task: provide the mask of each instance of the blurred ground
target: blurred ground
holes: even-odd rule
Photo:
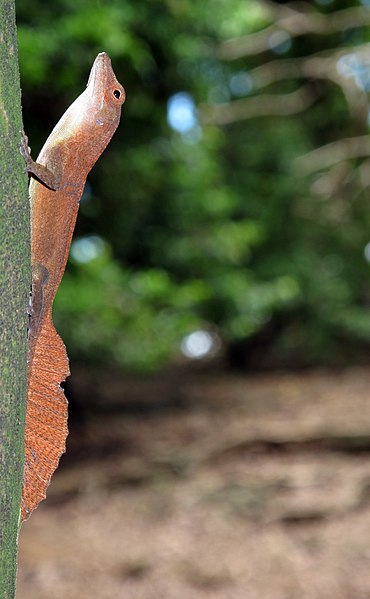
[[[67,455],[54,478],[46,500],[21,529],[17,599],[109,599],[121,597],[125,599],[357,599],[370,598],[370,370],[356,369],[341,373],[325,372],[264,375],[259,377],[199,374],[134,381],[95,378],[73,372],[71,394],[77,397],[80,419],[72,423]]]

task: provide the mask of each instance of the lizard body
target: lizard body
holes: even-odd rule
[[[32,511],[46,495],[46,489],[64,451],[67,433],[67,402],[60,384],[69,374],[68,359],[64,345],[52,322],[52,304],[65,269],[80,201],[87,175],[111,139],[119,123],[122,105],[125,99],[125,92],[114,75],[110,59],[106,53],[99,53],[93,65],[86,89],[65,112],[51,133],[35,162],[31,159],[27,137],[23,136],[21,150],[26,162],[26,169],[32,177],[30,181],[31,221],[32,297],[28,345],[28,388],[25,435],[25,458],[22,500],[22,520],[27,519]]]

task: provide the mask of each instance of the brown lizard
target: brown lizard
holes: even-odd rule
[[[32,511],[46,495],[46,489],[64,451],[67,434],[67,401],[60,385],[70,373],[65,347],[52,322],[52,304],[65,269],[81,196],[83,191],[87,175],[108,144],[119,124],[122,104],[125,100],[125,91],[114,75],[109,56],[102,51],[96,58],[92,67],[86,90],[76,99],[60,119],[47,140],[35,162],[31,158],[27,137],[23,134],[21,152],[26,162],[26,170],[32,176],[29,187],[31,214],[32,297],[30,314],[28,364],[28,392],[26,413],[24,474],[21,511],[22,520],[27,519]]]

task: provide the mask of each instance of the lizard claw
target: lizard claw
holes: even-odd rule
[[[20,152],[23,157],[25,161],[27,166],[26,168],[26,172],[28,172],[28,167],[32,161],[31,154],[31,149],[28,144],[28,138],[24,131],[25,130],[22,130],[21,135]]]

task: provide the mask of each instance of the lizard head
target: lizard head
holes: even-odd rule
[[[121,109],[126,97],[124,88],[117,80],[112,67],[110,57],[103,52],[98,54],[93,64],[85,91],[79,96],[66,112],[56,127],[56,143],[62,142],[66,139],[69,149],[73,143],[76,151],[69,153],[75,155],[70,157],[87,173],[107,146],[119,124],[121,113]]]
[[[98,54],[92,67],[87,85],[86,92],[90,99],[91,109],[90,115],[95,119],[95,124],[99,127],[111,127],[115,125],[114,130],[120,120],[121,107],[125,100],[125,91],[123,87],[117,80],[114,73],[109,56],[104,52]]]
[[[86,175],[108,144],[119,124],[122,105],[125,100],[125,90],[116,78],[108,55],[104,52],[98,54],[92,66],[86,89],[70,106],[61,118],[48,139],[48,161],[51,162],[51,155],[55,152],[57,157],[55,161],[60,161],[61,154],[68,157],[64,159],[71,162]]]

